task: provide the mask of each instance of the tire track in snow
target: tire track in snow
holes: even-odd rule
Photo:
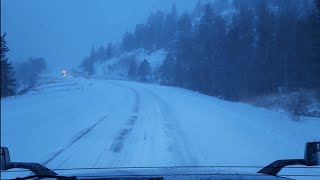
[[[127,89],[131,90],[135,95],[136,100],[133,111],[134,115],[130,116],[129,117],[123,128],[118,131],[115,135],[110,146],[109,142],[108,145],[100,154],[94,164],[95,167],[102,158],[103,154],[110,150],[111,152],[119,154],[125,149],[124,147],[127,140],[130,136],[139,117],[138,116],[139,110],[141,106],[140,102],[140,94],[147,95],[148,101],[148,105],[152,108],[159,108],[159,112],[162,113],[158,115],[160,119],[165,138],[169,140],[166,148],[169,153],[172,154],[172,158],[168,165],[177,165],[181,164],[185,165],[187,164],[194,165],[198,164],[197,160],[190,149],[190,144],[187,139],[185,139],[183,134],[176,119],[170,109],[170,107],[164,99],[152,91],[146,88],[139,86],[132,85],[122,84],[115,82],[110,82],[110,84]],[[148,98],[149,96],[151,99]]]
[[[175,117],[170,109],[170,107],[165,100],[154,92],[147,88],[135,85],[122,85],[114,83],[115,85],[129,89],[133,91],[138,94],[140,93],[147,94],[154,100],[150,101],[157,104],[159,108],[162,118],[163,130],[166,137],[169,141],[167,147],[168,151],[173,154],[174,159],[173,164],[180,163],[184,165],[188,164],[193,165],[198,165],[197,157],[196,159],[193,154],[191,148],[190,150],[191,145],[185,137],[184,138],[183,132],[179,127],[179,123]],[[128,132],[125,130],[119,132],[119,138],[120,140],[122,135],[127,138],[132,130],[131,128]],[[155,107],[155,104],[149,104]]]
[[[132,131],[135,124],[138,119],[138,115],[140,107],[140,99],[139,95],[137,91],[131,88],[126,86],[121,86],[131,90],[134,93],[135,97],[135,104],[133,108],[132,116],[129,117],[125,125],[125,128],[121,129],[117,134],[114,139],[112,144],[111,145],[110,150],[116,153],[120,153],[123,148],[124,144],[126,140],[129,136]],[[122,85],[117,85],[120,86]]]
[[[79,141],[86,135],[90,132],[98,125],[106,119],[110,115],[104,115],[106,116],[102,116],[96,123],[91,126],[85,129],[87,130],[83,131],[85,132],[81,131],[78,136],[71,141],[66,147],[58,151],[54,154],[47,160],[43,163],[41,163],[45,166],[51,162],[61,154],[68,149],[73,145]]]
[[[93,164],[92,167],[96,167],[101,160],[102,156],[108,151],[110,151],[114,153],[120,153],[123,149],[125,142],[131,133],[133,129],[133,128],[136,123],[138,119],[138,115],[140,108],[140,97],[137,91],[134,89],[130,87],[111,82],[108,82],[111,84],[115,86],[117,86],[121,88],[128,89],[134,94],[134,98],[135,98],[131,116],[129,116],[124,125],[124,128],[120,129],[115,135],[110,146],[108,142],[106,146],[103,150],[98,156],[96,160]]]
[[[175,157],[179,157],[178,160],[185,165],[185,164],[196,165],[198,164],[197,160],[193,155],[190,150],[190,146],[191,146],[183,136],[183,132],[179,129],[179,125],[176,119],[169,108],[169,106],[162,97],[161,97],[150,90],[146,88],[140,87],[149,94],[155,99],[154,102],[158,103],[158,104],[160,108],[160,112],[162,113],[164,129],[165,134],[168,139],[171,139],[172,142],[169,143],[167,148],[169,152],[173,153]]]

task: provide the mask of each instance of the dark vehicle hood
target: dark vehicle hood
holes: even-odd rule
[[[66,171],[56,171],[60,174],[71,176],[75,176],[81,179],[101,178],[124,179],[148,179],[152,178],[175,179],[217,179],[221,180],[232,179],[257,179],[263,180],[286,179],[290,178],[286,178],[277,176],[272,176],[251,172],[245,172],[233,171],[228,168],[218,168],[220,169],[209,167],[195,167],[197,168],[189,167],[178,168],[176,167],[170,167],[166,168],[98,168],[82,170]]]

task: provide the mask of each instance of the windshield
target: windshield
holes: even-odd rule
[[[252,174],[276,160],[289,159],[303,159],[305,143],[312,141],[320,141],[320,0],[125,0],[1,0],[1,146],[9,148],[12,162],[36,162],[59,173],[82,173],[88,169],[92,175],[108,168],[127,168],[150,167],[196,168],[211,167],[218,173],[226,172]],[[282,170],[279,175],[301,179],[311,178],[316,179],[320,177],[320,167],[293,166]],[[11,177],[20,177],[20,169],[13,172],[0,172]]]

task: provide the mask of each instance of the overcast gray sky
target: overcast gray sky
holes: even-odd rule
[[[1,0],[1,33],[7,32],[6,40],[10,49],[8,55],[11,61],[23,61],[29,57],[42,57],[46,59],[50,67],[54,69],[77,67],[84,56],[88,55],[92,45],[103,45],[110,41],[119,43],[125,31],[132,31],[135,25],[138,23],[144,22],[149,14],[157,10],[169,11],[175,2],[179,13],[191,10],[196,2],[196,0]]]

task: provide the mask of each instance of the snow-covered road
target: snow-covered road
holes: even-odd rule
[[[320,119],[303,117],[301,121],[297,122],[290,120],[288,116],[283,113],[254,107],[249,105],[224,101],[198,93],[178,88],[158,86],[132,82],[100,79],[62,78],[47,77],[43,79],[38,91],[31,92],[25,95],[1,100],[1,146],[9,147],[13,161],[39,162],[53,169],[61,168],[116,167],[176,166],[264,166],[278,159],[303,158],[305,141],[320,141]],[[296,175],[300,172],[313,174],[320,173],[319,169],[308,170],[302,169],[296,169]],[[242,168],[241,171],[256,172],[257,168]]]

